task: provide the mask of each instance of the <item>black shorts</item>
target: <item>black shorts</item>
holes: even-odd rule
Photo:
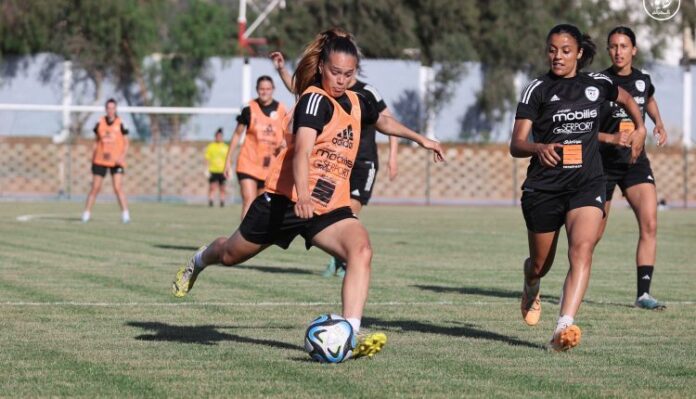
[[[250,179],[256,181],[257,187],[257,189],[262,189],[266,186],[264,180],[261,180],[254,177],[245,173],[237,172],[237,177],[238,181],[240,181],[246,179]]]
[[[606,190],[603,177],[580,191],[570,191],[554,192],[540,191],[524,187],[521,201],[524,218],[528,230],[535,233],[545,233],[559,230],[565,222],[566,214],[571,210],[587,206],[593,206],[601,209],[604,215],[605,198]]]
[[[109,167],[101,165],[95,164],[93,163],[91,168],[92,174],[100,176],[105,177],[108,170],[112,176],[116,174],[125,174],[125,170],[124,167],[120,166]]]
[[[350,177],[350,197],[357,200],[363,205],[367,205],[371,197],[377,172],[377,168],[374,162],[368,161],[357,161],[352,169]]]
[[[211,173],[209,179],[209,183],[217,183],[221,185],[225,184],[226,180],[224,173]]]
[[[294,203],[286,197],[278,194],[264,193],[256,198],[252,203],[239,228],[240,233],[247,241],[261,245],[275,244],[286,250],[297,235],[301,235],[305,240],[305,245],[308,250],[312,246],[311,242],[313,237],[329,226],[341,220],[355,217],[349,207],[342,207],[322,215],[316,215],[309,219],[301,219],[294,214]]]
[[[646,157],[638,160],[635,164],[613,165],[605,167],[604,171],[607,179],[606,190],[606,200],[611,202],[616,185],[618,185],[624,195],[627,188],[644,183],[649,183],[655,185],[654,175],[651,167],[649,159]]]

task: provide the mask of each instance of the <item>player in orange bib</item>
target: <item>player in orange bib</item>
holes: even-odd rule
[[[295,86],[301,95],[293,111],[284,121],[286,145],[272,165],[266,184],[266,192],[254,200],[240,227],[229,238],[221,237],[199,250],[179,271],[173,284],[173,294],[181,298],[190,291],[200,272],[210,265],[221,264],[229,267],[245,261],[274,244],[286,249],[297,235],[303,236],[307,249],[314,245],[348,262],[342,290],[343,314],[358,335],[358,345],[354,350],[354,357],[372,356],[387,342],[383,333],[359,334],[362,315],[367,300],[371,270],[372,251],[367,231],[350,210],[349,177],[354,164],[363,124],[375,124],[383,132],[413,140],[434,153],[436,161],[442,160],[442,151],[438,143],[421,136],[405,127],[392,118],[380,115],[375,106],[346,89],[358,67],[358,49],[351,37],[339,36],[332,30],[321,33],[305,50],[294,76]],[[326,106],[323,113],[318,112],[323,102]]]
[[[241,140],[242,134],[246,130],[246,135],[237,159],[236,171],[242,198],[242,219],[245,216],[253,200],[264,191],[264,184],[272,162],[279,152],[283,144],[283,120],[286,114],[286,110],[284,105],[273,99],[273,95],[275,87],[272,78],[266,75],[258,77],[256,87],[258,98],[249,102],[248,106],[244,107],[237,119],[238,124],[234,131],[227,157],[224,174],[228,179],[231,173],[231,161],[234,150]]]
[[[126,165],[125,158],[129,146],[128,133],[117,113],[117,102],[112,98],[105,103],[106,116],[101,117],[94,129],[96,137],[96,143],[92,159],[92,172],[93,176],[91,188],[87,198],[85,209],[82,216],[82,221],[86,223],[91,219],[91,211],[97,196],[101,189],[103,180],[108,169],[112,177],[113,188],[122,211],[122,223],[130,223],[127,200],[122,187],[122,183]]]

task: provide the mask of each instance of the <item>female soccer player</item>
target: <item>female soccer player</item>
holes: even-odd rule
[[[237,119],[238,124],[233,134],[227,155],[224,174],[228,178],[230,174],[232,154],[239,143],[246,128],[246,136],[238,156],[236,170],[242,198],[242,220],[247,212],[253,200],[264,191],[264,182],[268,174],[270,165],[278,153],[283,142],[283,132],[282,125],[286,112],[284,105],[273,99],[273,95],[275,87],[272,78],[265,75],[258,78],[256,86],[258,98],[251,101],[248,106],[244,107]]]
[[[217,188],[219,195],[220,207],[224,207],[226,194],[226,178],[224,174],[226,163],[226,158],[229,151],[229,147],[224,141],[222,127],[215,132],[215,138],[214,142],[208,144],[205,151],[205,157],[207,165],[207,169],[209,176],[209,189],[208,193],[209,207],[213,207],[214,203],[214,193]]]
[[[616,86],[606,75],[578,72],[590,63],[595,53],[595,44],[575,26],[563,24],[552,28],[547,37],[547,55],[550,71],[531,82],[523,92],[517,110],[510,148],[512,157],[532,157],[523,186],[522,209],[528,231],[530,255],[524,262],[524,282],[521,309],[525,323],[536,326],[541,315],[540,294],[540,280],[552,267],[561,226],[565,224],[569,247],[568,255],[570,264],[563,289],[559,318],[550,343],[551,348],[558,351],[570,349],[580,343],[581,329],[573,323],[589,281],[592,256],[602,221],[606,190],[598,146],[599,108],[604,101],[615,101],[622,104],[635,124],[635,130],[628,141],[639,154],[645,138],[645,130],[638,106],[628,92]],[[531,131],[534,142],[527,141]]]
[[[629,134],[633,131],[634,127],[625,110],[614,102],[605,102],[601,109],[600,132],[599,136],[602,161],[607,181],[605,212],[607,216],[603,221],[600,231],[600,240],[605,230],[614,190],[617,184],[633,210],[639,225],[639,236],[636,254],[637,280],[636,307],[651,310],[662,310],[666,306],[650,295],[650,287],[656,258],[657,206],[657,199],[654,176],[647,156],[644,150],[639,153],[637,158],[633,158],[631,148],[624,146]],[[634,98],[639,106],[643,121],[646,111],[655,124],[653,132],[657,139],[658,145],[662,145],[667,141],[667,136],[654,95],[655,89],[651,82],[650,76],[633,67],[633,59],[637,52],[635,34],[630,28],[621,26],[614,29],[609,33],[606,46],[613,64],[603,72]]]
[[[348,265],[342,288],[343,315],[358,333],[369,286],[372,252],[367,232],[350,210],[349,178],[355,159],[363,125],[375,124],[385,132],[416,141],[423,147],[434,151],[435,161],[442,160],[442,152],[438,143],[421,136],[388,117],[381,116],[373,105],[346,88],[358,68],[359,52],[351,38],[339,36],[331,30],[319,34],[306,48],[295,72],[296,90],[302,94],[294,110],[292,125],[286,133],[287,146],[274,162],[266,182],[266,193],[255,199],[237,231],[229,238],[220,237],[206,247],[200,249],[177,274],[173,287],[174,295],[180,297],[188,294],[200,272],[208,265],[219,264],[233,266],[251,258],[272,244],[287,248],[297,235],[302,235],[307,248],[315,245],[327,252],[347,260]],[[359,344],[354,353],[355,357],[370,356],[379,351],[386,341],[386,336],[381,333],[360,336]]]
[[[112,177],[113,188],[122,212],[122,223],[130,223],[130,218],[126,196],[122,187],[122,183],[126,165],[125,158],[129,147],[128,132],[117,113],[117,102],[112,98],[105,103],[106,116],[101,117],[95,127],[96,142],[93,154],[91,171],[93,176],[91,189],[87,197],[85,209],[82,216],[82,222],[87,223],[91,218],[91,210],[101,189],[103,180],[108,169]]]
[[[363,206],[367,205],[371,197],[377,173],[379,168],[376,138],[376,130],[374,125],[363,126],[356,162],[351,172],[350,183],[351,208],[355,216],[359,214]],[[382,97],[374,87],[364,82],[357,80],[355,76],[347,87],[352,91],[365,98],[369,101],[377,105],[377,110],[381,114],[389,117],[393,117]],[[274,65],[287,89],[294,93],[292,77],[285,67],[284,56],[279,52],[274,52],[269,55],[273,61]],[[397,154],[398,150],[398,138],[389,135],[390,148],[388,166],[389,177],[392,181],[398,174]],[[335,276],[343,277],[345,273],[345,261],[336,257],[332,257],[323,275],[326,277]],[[346,32],[337,32],[342,35],[346,35]]]

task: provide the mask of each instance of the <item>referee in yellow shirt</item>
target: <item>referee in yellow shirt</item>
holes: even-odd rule
[[[226,194],[225,185],[226,179],[224,175],[225,162],[229,146],[224,141],[222,127],[215,132],[215,141],[211,143],[206,147],[205,156],[209,178],[209,190],[208,192],[209,206],[213,208],[214,202],[214,192],[216,188],[219,190],[220,207],[224,207]]]

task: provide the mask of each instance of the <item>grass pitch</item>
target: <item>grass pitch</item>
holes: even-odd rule
[[[371,235],[374,251],[372,286],[363,326],[388,333],[389,343],[378,356],[331,366],[313,363],[302,349],[302,337],[308,321],[322,312],[339,312],[340,279],[320,277],[328,257],[316,248],[306,253],[299,238],[287,252],[275,247],[237,268],[211,267],[200,276],[193,291],[181,301],[170,296],[170,285],[177,269],[197,247],[221,235],[230,235],[238,224],[239,209],[179,205],[133,204],[131,225],[121,225],[116,204],[97,204],[90,224],[79,223],[81,203],[0,203],[0,397],[295,397],[561,397],[696,397],[696,270],[693,266],[696,240],[696,212],[675,210],[659,213],[659,249],[652,294],[669,304],[665,312],[650,312],[631,308],[636,287],[634,261],[637,228],[631,212],[618,206],[613,211],[606,236],[596,251],[589,291],[576,321],[584,331],[581,345],[569,353],[554,354],[542,349],[552,332],[558,310],[558,298],[567,267],[565,238],[561,238],[555,266],[542,284],[543,318],[537,327],[526,327],[519,313],[522,261],[528,251],[522,215],[518,208],[401,207],[369,206],[361,216]]]

